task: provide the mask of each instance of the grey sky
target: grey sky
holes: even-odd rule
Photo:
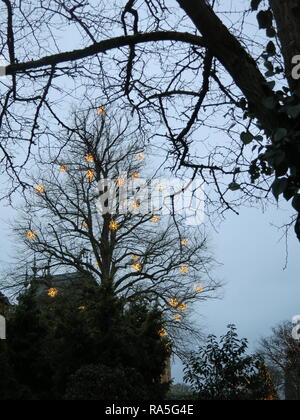
[[[290,235],[288,243],[289,247],[288,267],[284,271],[285,261],[285,241],[278,242],[282,233],[270,224],[281,225],[289,220],[291,206],[283,204],[284,210],[279,210],[274,207],[270,206],[268,211],[263,214],[260,210],[254,208],[246,209],[240,209],[240,216],[227,213],[226,220],[219,226],[219,233],[214,233],[211,229],[211,250],[222,265],[214,274],[225,282],[223,299],[203,303],[198,312],[205,316],[200,322],[206,326],[206,332],[218,335],[224,334],[227,324],[234,323],[238,326],[239,336],[249,338],[251,351],[255,349],[258,339],[262,336],[270,333],[271,327],[284,320],[291,319],[295,315],[300,314],[300,284],[298,272],[298,266],[300,246],[294,234]],[[0,203],[0,227],[2,234],[0,238],[0,264],[3,265],[13,253],[13,244],[9,242],[8,237],[9,231],[6,224],[12,212]],[[181,380],[181,367],[177,364],[172,371],[177,381]],[[74,40],[70,38],[64,38],[64,47],[71,50]],[[257,32],[256,24],[252,31]],[[235,3],[244,4],[243,0]]]
[[[240,216],[233,215],[228,213],[226,220],[220,225],[219,234],[212,234],[212,249],[218,261],[223,263],[215,273],[226,283],[223,291],[224,295],[223,299],[203,303],[199,311],[204,317],[201,322],[206,328],[205,332],[210,334],[223,335],[229,322],[237,325],[240,337],[246,337],[249,341],[249,347],[251,351],[256,351],[258,340],[263,336],[269,335],[272,327],[284,320],[291,320],[294,315],[300,314],[300,302],[299,259],[300,245],[292,229],[288,239],[289,252],[287,269],[284,270],[285,262],[285,240],[279,241],[284,231],[279,231],[272,225],[281,226],[289,220],[289,205],[282,203],[281,207],[288,210],[279,210],[275,207],[270,206],[268,211],[263,213],[258,209],[240,209]],[[176,363],[172,373],[178,381],[182,376],[180,363]]]

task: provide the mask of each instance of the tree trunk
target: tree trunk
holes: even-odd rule
[[[298,80],[293,79],[292,74],[293,65],[291,60],[295,56],[300,55],[300,0],[268,0],[276,22],[278,35],[281,46],[281,50],[285,63],[285,70],[290,89],[300,98],[300,79]]]
[[[277,128],[279,124],[277,112],[268,109],[263,105],[262,100],[267,96],[273,96],[273,91],[267,86],[267,81],[258,68],[254,59],[248,53],[236,38],[221,21],[210,6],[203,0],[189,1],[191,0],[176,0],[182,9],[183,9],[193,22],[202,35],[205,42],[208,46],[213,54],[221,63],[232,77],[235,82],[251,105],[256,116],[264,128],[269,134]]]

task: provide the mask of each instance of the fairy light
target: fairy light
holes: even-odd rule
[[[173,317],[175,321],[180,322],[182,318],[182,315],[178,314],[174,314]]]
[[[202,293],[204,289],[203,286],[199,285],[196,285],[195,288],[194,287],[196,293]]]
[[[140,173],[138,172],[134,172],[131,176],[132,179],[139,179],[140,177]]]
[[[62,165],[61,165],[59,169],[60,172],[63,173],[67,173],[68,172],[68,168],[66,166]]]
[[[181,245],[184,246],[188,246],[189,243],[188,239],[184,238],[186,239],[182,239],[181,241]]]
[[[58,294],[58,289],[54,288],[50,288],[49,290],[48,288],[48,296],[51,298],[55,298]]]
[[[91,169],[90,169],[86,171],[86,177],[89,182],[92,182],[94,180],[95,176],[95,171]]]
[[[85,157],[86,161],[90,163],[93,163],[94,161],[94,156],[91,154],[87,154]]]
[[[180,267],[180,272],[183,274],[188,274],[189,272],[189,267],[186,265],[184,265]]]
[[[138,210],[139,209],[141,205],[140,202],[136,201],[134,201],[131,205],[131,206],[134,210]]]
[[[156,224],[160,222],[160,218],[158,216],[154,216],[150,219],[151,221],[151,222]]]
[[[167,336],[168,334],[165,328],[161,328],[158,333],[161,339],[162,338],[163,338]]]
[[[118,178],[117,178],[116,182],[119,187],[123,187],[125,184],[125,179],[120,177]]]
[[[105,115],[105,111],[106,113],[105,108],[106,107],[102,106],[97,109],[98,115],[102,116]]]
[[[132,269],[135,271],[141,271],[143,267],[141,263],[137,262],[133,264],[132,265]]]
[[[31,231],[28,231],[26,235],[26,238],[30,240],[32,240],[36,239],[37,235],[36,236],[35,232]]]
[[[136,159],[139,161],[143,161],[145,158],[145,154],[141,152],[142,153],[137,153],[136,155]]]
[[[184,312],[188,309],[188,305],[184,303],[181,303],[178,307],[180,311]]]
[[[165,189],[163,188],[165,188],[163,184],[158,184],[156,187],[157,190],[161,192]]]
[[[133,261],[138,261],[139,259],[139,257],[137,255],[133,254],[132,253],[131,258]]]
[[[85,221],[82,222],[82,227],[84,228],[88,228],[88,223]]]
[[[114,221],[110,221],[109,225],[109,229],[112,231],[116,231],[118,230],[120,226],[118,222]]]
[[[175,298],[171,298],[168,302],[171,307],[176,308],[177,308],[179,303],[177,299]]]
[[[44,185],[40,184],[35,186],[35,190],[38,194],[42,194],[45,193],[46,189]]]
[[[80,311],[85,311],[86,310],[86,306],[79,306],[78,309]]]

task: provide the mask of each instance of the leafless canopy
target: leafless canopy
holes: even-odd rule
[[[36,148],[46,143],[51,145],[58,130],[68,125],[67,111],[74,103],[77,108],[88,97],[92,107],[109,106],[117,112],[129,110],[143,132],[149,127],[156,136],[151,139],[165,148],[173,169],[189,176],[202,176],[207,186],[207,201],[220,211],[231,209],[250,197],[254,200],[267,196],[270,188],[267,174],[254,185],[250,182],[248,170],[257,149],[264,146],[263,139],[259,138],[252,150],[240,142],[239,132],[249,129],[254,120],[243,120],[244,106],[241,83],[232,82],[233,74],[224,72],[221,45],[219,54],[212,47],[214,40],[209,39],[204,27],[199,28],[188,1],[163,0],[93,1],[86,2],[53,0],[23,1],[2,0],[0,9],[1,23],[1,53],[9,65],[6,70],[7,76],[1,79],[0,147],[2,152],[2,170],[8,173],[11,181],[6,192],[10,191],[18,185],[26,186],[22,172]],[[240,0],[228,9],[213,0],[214,13],[205,0],[197,0],[197,7],[202,11],[203,19],[220,16],[241,45],[247,45],[244,55],[251,53],[258,58],[263,48],[252,37],[252,17],[248,15],[248,2]],[[235,69],[245,73],[245,68]],[[255,125],[253,131],[259,132]]]

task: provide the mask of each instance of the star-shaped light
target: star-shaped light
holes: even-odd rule
[[[42,194],[45,193],[46,189],[44,185],[40,184],[35,186],[35,190],[38,194]]]
[[[173,317],[175,321],[180,322],[182,318],[182,315],[178,314],[174,314]]]
[[[133,254],[132,253],[131,258],[133,261],[138,261],[139,259],[139,257],[137,255]]]
[[[126,181],[125,180],[125,179],[120,177],[118,178],[117,178],[116,182],[119,187],[123,187],[124,186]]]
[[[133,264],[132,265],[132,269],[135,271],[141,271],[143,267],[141,263],[137,262]]]
[[[49,288],[48,291],[48,296],[51,298],[55,298],[58,294],[58,289],[56,288]]]
[[[167,336],[168,334],[165,328],[161,328],[158,333],[161,339],[162,338],[163,338]]]
[[[142,153],[137,153],[136,155],[136,159],[139,161],[143,161],[145,158],[145,154],[141,152]]]
[[[199,285],[196,285],[195,288],[194,287],[196,293],[202,293],[204,289],[203,286]]]
[[[66,166],[62,165],[61,165],[59,169],[60,172],[63,173],[67,173],[68,172],[68,168]]]
[[[134,172],[131,176],[132,179],[139,179],[140,177],[140,173],[138,172]]]
[[[132,202],[131,206],[133,210],[137,210],[139,209],[141,205],[139,201],[136,201]]]
[[[28,231],[26,234],[26,238],[30,240],[36,239],[37,235],[36,236],[35,232],[31,231]]]
[[[94,161],[94,156],[91,154],[87,154],[85,157],[86,161],[90,163],[93,163]]]
[[[158,216],[154,215],[150,220],[151,220],[151,222],[156,224],[160,222],[160,218]]]
[[[165,187],[164,186],[163,184],[157,184],[156,187],[157,190],[161,192],[163,191]]]
[[[181,240],[181,245],[184,246],[188,246],[189,242],[188,239],[185,238]]]
[[[168,302],[171,307],[176,308],[177,308],[177,307],[179,303],[177,299],[175,298],[171,298]]]
[[[112,231],[116,231],[118,230],[120,226],[118,222],[114,221],[110,221],[109,225],[109,229]]]
[[[183,303],[181,303],[178,307],[180,311],[184,312],[185,311],[187,310],[188,306],[187,304]]]
[[[189,267],[186,265],[182,265],[180,268],[180,272],[183,274],[188,274],[189,272]]]
[[[85,221],[82,222],[82,227],[84,228],[88,228],[88,223]]]
[[[97,109],[98,115],[102,116],[106,114],[105,113],[106,111],[104,106],[102,106]]]
[[[89,182],[92,182],[94,180],[95,176],[95,171],[91,169],[90,169],[86,171],[86,177]]]

